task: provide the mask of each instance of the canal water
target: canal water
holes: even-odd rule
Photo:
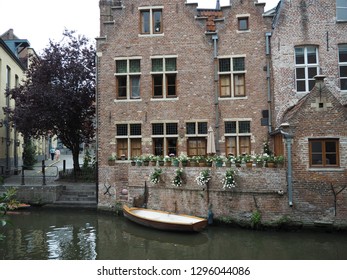
[[[0,260],[45,260],[49,259],[74,260],[202,260],[347,260],[347,234],[310,231],[297,231],[293,232],[275,231],[255,231],[226,226],[214,225],[210,226],[200,233],[178,233],[158,231],[140,226],[131,222],[120,216],[88,210],[64,209],[44,209],[13,212],[8,216],[12,223],[4,228],[0,228],[6,236],[4,240],[0,242]]]

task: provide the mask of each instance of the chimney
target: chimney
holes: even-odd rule
[[[315,84],[318,88],[322,88],[324,85],[324,79],[327,77],[324,75],[318,75],[314,76],[315,80]]]

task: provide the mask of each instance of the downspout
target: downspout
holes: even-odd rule
[[[288,194],[288,202],[290,207],[294,206],[293,205],[293,196],[292,177],[292,148],[291,150],[293,135],[290,134],[285,132],[281,129],[280,131],[282,135],[284,135],[285,141],[286,139],[287,157],[287,174]]]
[[[101,52],[97,52],[95,58],[95,62],[96,76],[95,80],[96,84],[95,90],[96,110],[96,150],[95,157],[97,171],[96,174],[96,200],[98,206],[99,194],[99,174],[98,170],[99,166],[99,108],[98,110],[99,104],[98,100],[99,96],[99,69],[99,59],[102,55],[102,53]]]
[[[215,141],[216,153],[220,153],[219,140],[219,103],[218,84],[219,79],[218,74],[218,58],[217,60],[218,54],[218,44],[217,46],[218,38],[218,34],[216,34],[212,36],[212,37],[214,49],[214,81],[215,87],[214,85],[215,91],[215,103],[214,101],[215,109],[215,135],[216,133]]]
[[[266,42],[265,40],[266,46],[266,65],[267,77],[266,75],[267,83],[267,91],[268,115],[268,132],[271,133],[272,131],[272,120],[271,101],[271,69],[270,71],[271,63],[271,53],[270,42],[270,38],[272,34],[271,32],[266,32],[265,34]]]

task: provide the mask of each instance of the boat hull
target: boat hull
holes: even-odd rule
[[[168,212],[148,209],[123,206],[123,212],[124,216],[133,222],[144,226],[161,230],[171,231],[194,232],[199,232],[203,230],[207,225],[207,220],[205,219],[193,216],[173,214]]]

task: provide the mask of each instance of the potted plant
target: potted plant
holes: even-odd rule
[[[115,164],[116,157],[113,155],[111,156],[109,156],[108,159],[108,165],[110,166],[114,166]]]
[[[273,155],[269,155],[266,160],[267,167],[272,168],[274,167],[275,163],[275,157]]]
[[[283,155],[278,155],[280,156],[276,156],[274,160],[276,165],[276,167],[281,168],[285,165],[284,164],[285,159]]]
[[[262,155],[257,155],[255,159],[256,167],[263,167],[264,161]]]
[[[247,154],[244,156],[244,160],[246,164],[246,166],[251,168],[253,164],[253,157],[250,155]]]
[[[135,157],[131,157],[131,165],[134,166],[136,165],[136,158]]]
[[[198,185],[203,187],[203,191],[204,190],[211,178],[210,172],[211,171],[207,169],[202,171],[201,171],[197,177],[196,177],[195,181],[196,181]]]
[[[175,175],[172,182],[173,186],[178,187],[180,187],[182,184],[182,179],[183,169],[181,168],[179,168],[175,170]]]
[[[151,173],[150,178],[151,183],[155,184],[159,183],[160,179],[160,175],[162,174],[162,169],[160,168],[155,168],[153,172]]]
[[[223,156],[219,155],[217,156],[215,156],[214,161],[215,159],[216,167],[221,167],[223,166],[224,158]]]
[[[172,165],[172,161],[170,156],[166,156],[164,157],[165,165],[166,166],[171,166]]]
[[[235,179],[236,171],[230,168],[226,171],[225,175],[222,180],[223,188],[224,189],[230,189],[236,187],[236,183]]]
[[[188,163],[189,159],[187,155],[183,154],[181,154],[178,159],[179,159],[179,160],[184,168],[185,167],[186,167]]]
[[[205,160],[206,162],[206,166],[208,167],[212,167],[214,159],[212,156],[207,156]]]
[[[235,157],[235,166],[237,167],[241,167],[241,164],[243,160],[243,157],[239,155],[240,156]]]

